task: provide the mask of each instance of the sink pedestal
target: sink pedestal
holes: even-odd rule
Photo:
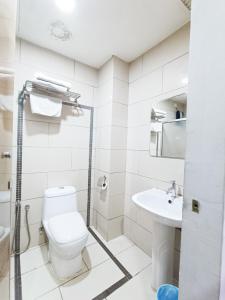
[[[161,284],[173,283],[173,276],[174,254],[175,230],[175,228],[153,221],[153,238],[152,261],[152,265],[153,269],[152,276],[152,288],[157,290]]]

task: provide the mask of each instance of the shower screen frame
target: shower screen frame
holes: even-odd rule
[[[22,170],[23,148],[23,132],[24,110],[24,104],[26,100],[29,100],[29,93],[26,92],[25,85],[23,89],[19,94],[18,99],[18,106],[17,129],[17,154],[16,177],[16,202],[15,215],[19,214],[18,215],[18,225],[15,229],[15,248],[16,252],[20,253],[20,238],[21,216],[21,202],[22,180]],[[93,145],[94,113],[94,107],[77,103],[66,101],[62,101],[63,105],[80,108],[86,110],[90,111],[90,116],[89,147],[88,170],[88,182],[87,205],[87,209],[86,224],[89,230],[90,228],[91,199],[92,166]],[[15,279],[15,299],[22,300],[22,290],[21,273],[20,258],[20,254],[15,254],[15,261],[14,266],[15,276],[14,281]]]

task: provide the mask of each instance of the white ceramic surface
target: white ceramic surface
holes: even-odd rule
[[[183,199],[182,197],[178,197],[174,199],[171,198],[171,194],[168,194],[164,191],[154,188],[149,190],[142,192],[133,195],[132,199],[135,204],[148,212],[149,212],[149,217],[153,217],[153,226],[152,257],[152,288],[156,290],[158,289],[160,285],[173,283],[174,254],[175,232],[175,227],[182,228],[182,213]]]
[[[164,191],[154,188],[149,190],[135,194],[132,198],[133,202],[140,207],[148,211],[152,216],[154,220],[165,225],[173,227],[182,228],[182,213],[183,199],[182,197],[178,197],[173,200],[172,203],[169,203],[171,196]]]

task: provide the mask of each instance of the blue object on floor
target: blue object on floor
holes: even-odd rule
[[[178,300],[178,295],[179,289],[175,286],[168,284],[167,284],[160,286],[160,287],[157,292],[157,300]]]

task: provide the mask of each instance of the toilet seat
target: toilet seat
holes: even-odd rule
[[[78,241],[83,239],[86,238],[87,233],[87,229],[81,216],[78,212],[71,212],[73,213],[68,213],[56,216],[50,219],[48,223],[49,230],[55,242],[59,244],[64,244]]]
[[[83,219],[79,213],[75,211],[75,212],[65,214],[56,216],[52,218],[47,222],[44,222],[44,226],[48,237],[49,238],[50,246],[60,257],[64,257],[65,259],[69,259],[79,254],[81,250],[85,245],[87,241],[89,234]]]

